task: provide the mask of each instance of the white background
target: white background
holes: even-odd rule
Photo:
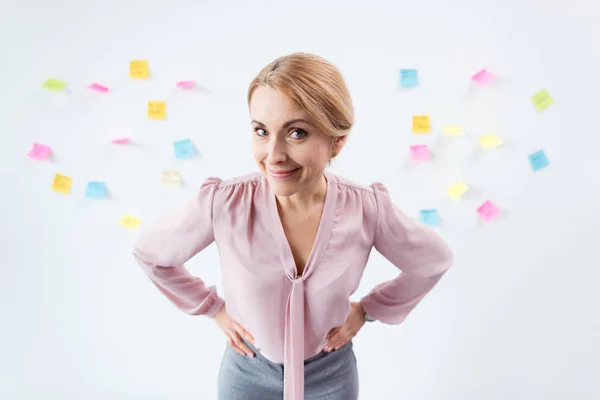
[[[596,399],[600,397],[600,305],[598,243],[600,238],[598,130],[600,3],[593,0],[537,0],[305,1],[293,3],[242,1],[4,0],[0,6],[0,139],[1,198],[0,205],[0,399],[216,399],[216,376],[226,341],[212,320],[180,313],[153,286],[130,256],[134,233],[116,223],[127,212],[146,222],[190,199],[206,176],[232,177],[257,170],[250,154],[250,126],[245,100],[248,83],[272,58],[298,51],[314,52],[330,60],[342,70],[354,98],[358,119],[348,144],[330,170],[360,183],[385,182],[400,207],[415,218],[421,208],[438,208],[445,225],[438,229],[455,251],[456,263],[437,287],[401,325],[369,324],[355,338],[362,399],[487,399]],[[187,264],[192,273],[221,288],[216,249],[213,245]],[[398,272],[374,252],[355,299]],[[408,160],[408,145],[429,143],[436,159],[427,165],[413,165]],[[502,208],[501,217],[487,225],[480,222],[474,209],[487,198]],[[200,155],[188,160],[175,160],[171,142],[191,137]],[[419,68],[421,85],[417,90],[398,89],[399,68]],[[149,59],[152,79],[140,81],[128,78],[129,60]],[[160,171],[179,168],[186,185],[181,190],[160,187]],[[148,121],[146,113],[147,100],[167,100],[168,121]],[[433,133],[419,136],[410,133],[411,115],[431,114]],[[84,199],[86,182],[104,180],[110,192],[109,200]],[[485,66],[499,77],[490,87],[473,88],[469,77]],[[53,160],[40,162],[25,157],[34,141],[52,146]],[[56,171],[74,178],[71,195],[52,192],[50,186]],[[556,102],[541,114],[534,109],[529,97],[544,87]],[[543,147],[552,165],[533,174],[527,155]],[[480,149],[476,137],[493,131],[506,141],[502,149]],[[458,178],[472,186],[466,197],[454,202],[444,192]],[[68,81],[69,91],[57,94],[39,87],[50,76]],[[442,136],[442,125],[463,124],[468,135],[460,138]],[[174,86],[178,80],[196,80],[203,90],[183,93]],[[111,87],[110,94],[97,94],[85,88],[94,81]],[[117,147],[110,139],[130,136],[135,143]]]

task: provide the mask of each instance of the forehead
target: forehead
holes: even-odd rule
[[[296,102],[291,99],[283,93],[268,86],[261,86],[255,90],[252,96],[250,104],[250,113],[251,119],[259,121],[267,125],[275,125],[286,122],[291,119],[300,118],[308,119],[306,113],[298,106]]]

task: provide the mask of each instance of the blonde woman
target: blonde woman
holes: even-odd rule
[[[327,164],[341,152],[352,128],[354,119],[352,101],[342,76],[336,67],[321,57],[305,53],[296,53],[277,59],[265,67],[250,84],[247,98],[252,128],[252,150],[259,172],[231,179],[206,178],[194,199],[185,206],[162,217],[141,231],[134,247],[135,257],[147,275],[163,294],[185,313],[212,317],[228,341],[220,368],[218,390],[220,400],[352,400],[358,398],[358,375],[351,341],[367,321],[377,320],[385,324],[399,324],[440,279],[453,262],[452,252],[439,236],[423,225],[410,219],[395,206],[383,183],[361,185],[326,171]],[[187,271],[183,263],[215,241],[220,255],[224,297]],[[357,288],[373,247],[402,272],[394,279],[380,284],[358,302],[348,300]]]

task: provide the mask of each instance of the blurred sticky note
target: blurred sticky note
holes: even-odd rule
[[[162,101],[148,101],[148,118],[154,120],[166,120],[166,102]]]
[[[426,115],[422,115],[418,116],[413,116],[412,121],[412,125],[413,133],[421,134],[424,133],[429,133],[431,130],[430,121],[430,117]]]
[[[51,152],[51,148],[48,146],[38,143],[33,143],[33,145],[27,155],[30,158],[42,161],[46,159],[50,156]]]
[[[474,84],[482,86],[487,84],[494,80],[495,76],[494,74],[490,72],[486,69],[482,69],[472,76],[472,80]]]
[[[458,181],[447,190],[448,195],[453,199],[455,200],[459,198],[467,191],[469,187],[464,183],[462,181]]]
[[[106,195],[106,186],[104,182],[90,181],[87,185],[85,196],[87,198],[101,199],[105,197]]]
[[[130,139],[128,138],[117,138],[112,140],[112,143],[119,144],[125,144],[130,143]]]
[[[54,78],[50,78],[40,85],[44,88],[54,91],[62,91],[65,87],[66,89],[67,85],[66,82]]]
[[[129,229],[134,229],[139,226],[141,220],[137,218],[128,214],[126,214],[119,220],[119,224]]]
[[[181,185],[181,177],[179,171],[173,170],[164,170],[161,174],[161,184],[166,187],[180,187]]]
[[[439,226],[440,224],[440,219],[439,215],[436,210],[432,209],[427,209],[425,210],[420,210],[420,219],[425,225],[432,226]]]
[[[97,83],[93,83],[88,86],[89,89],[99,92],[104,92],[102,93],[109,92],[109,88],[105,86],[101,85]]]
[[[492,201],[486,200],[481,206],[477,208],[477,212],[485,222],[489,222],[496,218],[499,215],[500,211],[498,207],[491,202]]]
[[[447,135],[463,135],[464,133],[461,127],[459,126],[454,125],[452,126],[445,126],[442,128],[442,132]]]
[[[182,159],[191,157],[195,156],[196,152],[193,144],[190,139],[186,139],[174,142],[174,149],[176,158]]]
[[[496,147],[502,144],[503,140],[493,133],[489,133],[478,138],[478,142],[484,147],[487,148],[491,148]]]
[[[400,72],[400,86],[403,87],[410,88],[417,87],[418,85],[418,71],[415,69],[401,69]]]
[[[431,159],[431,154],[429,149],[427,145],[412,145],[410,147],[411,159],[414,161],[427,161]]]
[[[552,98],[547,91],[548,90],[543,89],[533,95],[531,99],[535,106],[538,111],[542,111],[549,107],[554,102]]]
[[[195,87],[196,85],[194,81],[181,81],[177,82],[177,88],[187,89],[191,89]]]
[[[130,78],[149,78],[149,69],[147,60],[131,60],[130,63]]]
[[[69,194],[71,189],[72,183],[72,178],[56,173],[51,188],[55,191],[65,194]]]
[[[543,150],[539,150],[539,151],[533,153],[529,155],[529,159],[532,170],[535,172],[539,170],[548,166],[549,162]]]

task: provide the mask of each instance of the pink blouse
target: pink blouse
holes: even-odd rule
[[[304,361],[320,352],[326,344],[326,336],[331,329],[344,324],[350,311],[350,297],[356,290],[373,247],[402,272],[396,278],[378,285],[360,301],[367,314],[386,324],[399,324],[440,279],[453,262],[452,252],[439,236],[421,223],[409,218],[394,205],[385,186],[378,182],[365,186],[351,182],[342,177],[326,172],[327,189],[323,211],[315,242],[302,275],[297,275],[295,262],[278,214],[276,198],[262,174],[256,173],[224,181],[213,177],[204,180],[197,196],[183,208],[173,211],[141,230],[134,246],[134,256],[147,275],[163,294],[180,309],[188,314],[205,315],[212,318],[225,302],[212,286],[208,288],[201,279],[190,274],[184,266],[185,262],[215,241],[220,255],[222,279],[228,314],[254,335],[256,345],[264,356],[274,362],[284,364],[284,400],[304,400]]]

